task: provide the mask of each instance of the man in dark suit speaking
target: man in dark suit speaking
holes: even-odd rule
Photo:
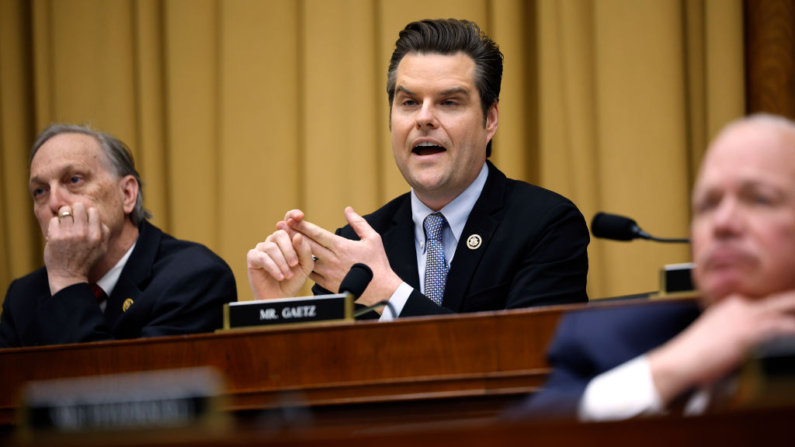
[[[693,193],[691,235],[695,282],[701,294],[701,306],[689,301],[666,301],[640,306],[594,309],[574,313],[562,320],[548,354],[554,372],[541,392],[528,401],[523,412],[546,416],[577,417],[582,420],[607,420],[662,413],[673,407],[681,406],[685,413],[697,414],[709,407],[720,407],[720,398],[731,374],[745,359],[752,347],[772,337],[795,334],[795,163],[795,124],[782,118],[762,115],[743,119],[728,126],[713,142],[704,159]]]
[[[397,315],[385,310],[381,318],[481,311],[587,301],[586,287],[588,231],[582,215],[570,201],[552,192],[508,178],[487,160],[498,124],[498,107],[503,57],[496,44],[473,23],[451,19],[415,21],[402,30],[391,59],[387,82],[393,155],[399,169],[411,188],[411,192],[399,197],[363,219],[349,207],[344,212],[349,225],[333,234],[305,220],[301,210],[289,211],[274,233],[247,253],[249,280],[256,298],[263,299],[294,296],[309,277],[316,282],[315,293],[336,292],[351,265],[360,261],[372,267],[375,277],[357,302],[366,306],[389,299]]]
[[[0,348],[160,336],[212,331],[222,326],[222,304],[236,300],[236,288],[233,274],[225,262],[202,245],[177,240],[148,223],[141,192],[141,181],[129,152],[123,143],[109,135],[83,126],[55,125],[43,130],[34,144],[31,155],[29,188],[33,199],[34,211],[46,240],[44,255],[45,266],[12,283],[6,295],[0,320]]]

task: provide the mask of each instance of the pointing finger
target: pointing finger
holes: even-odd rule
[[[303,211],[299,209],[295,209],[288,211],[285,215],[284,220],[285,222],[291,219],[298,221],[302,221],[303,220],[305,216]]]
[[[290,228],[302,234],[308,238],[316,242],[326,248],[331,249],[335,246],[335,238],[340,237],[318,226],[307,221],[303,221],[289,220],[288,224]]]
[[[321,245],[315,241],[306,237],[302,237],[303,241],[308,244],[310,251],[310,256],[315,256],[314,263],[314,269],[316,270],[324,264],[334,263],[338,256],[331,250]]]
[[[294,237],[297,233],[293,228],[292,229],[288,223],[293,221],[291,220],[287,221],[281,221],[277,222],[276,227],[278,230],[282,230],[288,234],[290,238]]]
[[[346,219],[351,226],[359,237],[363,240],[367,239],[372,236],[376,233],[363,217],[362,217],[355,212],[352,207],[345,207],[345,213]]]

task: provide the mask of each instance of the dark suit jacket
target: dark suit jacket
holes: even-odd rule
[[[441,307],[419,292],[419,281],[410,193],[400,196],[364,218],[381,236],[392,270],[414,289],[402,312],[400,317],[451,313],[484,311],[556,304],[587,302],[586,281],[588,267],[587,250],[589,235],[584,219],[574,204],[560,195],[536,186],[510,179],[488,162],[489,174],[483,190],[472,210],[464,228],[451,264]],[[473,250],[466,245],[470,235],[478,235],[483,239],[480,247]],[[346,238],[358,240],[358,236],[349,225],[336,232]],[[329,293],[315,285],[314,293]]]
[[[46,268],[41,268],[11,283],[6,295],[0,320],[0,347],[17,347],[185,334],[211,331],[222,327],[222,304],[237,300],[234,275],[224,261],[202,245],[175,239],[147,222],[140,225],[137,243],[108,300],[105,314],[101,312],[89,285],[85,283],[69,286],[52,296],[50,292]],[[134,301],[125,313],[121,307],[128,298]]]
[[[559,324],[556,335],[549,349],[548,358],[553,370],[542,390],[528,399],[521,408],[512,412],[512,416],[527,415],[544,418],[575,418],[580,401],[589,382],[595,377],[666,343],[690,325],[701,314],[696,302],[675,300],[645,303],[614,307],[593,308],[566,314]]]

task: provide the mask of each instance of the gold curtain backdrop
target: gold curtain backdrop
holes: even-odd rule
[[[269,234],[288,209],[302,208],[310,220],[332,230],[344,224],[343,208],[349,204],[364,215],[409,189],[392,160],[385,86],[387,65],[399,30],[414,19],[452,17],[475,21],[500,44],[506,59],[493,161],[508,175],[557,191],[575,201],[587,219],[600,210],[631,215],[651,234],[676,237],[688,234],[689,192],[706,143],[724,123],[744,114],[742,0],[270,0],[0,0],[0,287],[42,265],[42,241],[27,188],[29,148],[36,134],[51,122],[87,123],[119,137],[131,147],[144,182],[145,206],[155,214],[153,223],[177,237],[206,244],[228,262],[236,275],[240,299],[251,299],[245,264],[246,252]],[[592,240],[588,294],[596,298],[656,290],[659,266],[690,260],[687,246],[663,246],[641,241],[630,244]]]

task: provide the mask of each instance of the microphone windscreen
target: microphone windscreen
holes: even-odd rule
[[[339,293],[351,293],[356,298],[360,297],[369,284],[373,277],[373,272],[366,264],[358,263],[353,265],[342,281],[340,286]]]
[[[595,237],[624,241],[629,241],[638,237],[637,231],[638,227],[635,221],[629,218],[617,215],[599,212],[595,215],[591,224],[591,231]]]

